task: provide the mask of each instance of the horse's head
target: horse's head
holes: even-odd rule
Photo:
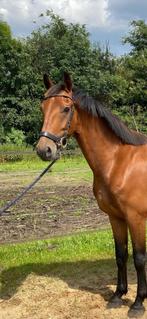
[[[74,103],[72,93],[72,82],[70,77],[68,73],[64,73],[64,83],[60,84],[53,85],[51,81],[46,74],[44,77],[44,83],[47,90],[42,100],[41,107],[43,114],[44,120],[42,129],[37,147],[37,154],[44,160],[53,160],[57,158],[59,154],[59,149],[66,147],[67,141],[66,143],[66,138],[74,132],[75,123],[76,119],[76,113],[74,109]]]

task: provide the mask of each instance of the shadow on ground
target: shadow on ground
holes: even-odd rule
[[[19,287],[23,282],[29,274],[34,273],[40,276],[47,276],[52,277],[59,278],[66,282],[67,282],[68,286],[74,289],[78,289],[88,291],[94,294],[98,293],[102,295],[105,300],[107,300],[111,297],[112,293],[108,286],[116,284],[116,268],[114,259],[102,259],[97,261],[83,261],[75,262],[53,263],[49,264],[39,263],[35,263],[23,265],[16,267],[12,267],[6,270],[2,270],[0,277],[1,281],[1,285],[0,298],[4,299],[8,299],[12,297],[16,292]],[[134,277],[133,282],[134,284],[135,282]]]
[[[39,276],[45,276],[49,277],[58,278],[62,280],[67,283],[69,287],[73,289],[77,289],[83,291],[87,291],[93,294],[100,294],[107,303],[111,297],[113,293],[111,289],[111,285],[116,285],[116,268],[114,259],[103,259],[95,261],[86,261],[53,263],[49,264],[37,263],[28,264],[16,267],[12,267],[6,270],[2,270],[0,278],[1,280],[1,285],[0,298],[4,300],[8,300],[16,293],[18,289],[26,278],[31,274],[35,274]],[[129,284],[136,284],[136,277],[134,269],[132,263],[129,262]],[[124,302],[124,306],[130,307],[133,301],[125,297]],[[132,317],[131,315],[128,317]]]

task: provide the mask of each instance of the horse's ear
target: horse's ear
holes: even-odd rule
[[[66,87],[68,90],[69,91],[73,90],[72,89],[72,81],[70,76],[68,72],[64,72],[64,82],[66,86]]]
[[[47,74],[44,74],[43,77],[44,84],[47,90],[53,85],[51,80],[49,78]]]

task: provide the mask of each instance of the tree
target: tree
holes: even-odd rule
[[[147,25],[144,20],[136,20],[138,21],[133,20],[131,23],[132,30],[130,31],[128,36],[126,36],[123,40],[123,44],[128,43],[132,46],[132,50],[130,54],[133,55],[134,53],[138,53],[143,50],[147,48]]]
[[[0,85],[1,95],[0,99],[1,129],[3,131],[3,135],[8,135],[12,128],[25,132],[26,136],[26,142],[33,143],[34,139],[39,131],[41,123],[38,123],[36,116],[39,112],[39,101],[36,100],[36,96],[41,96],[40,79],[38,81],[38,75],[35,74],[31,64],[30,56],[28,52],[26,42],[18,40],[12,38],[10,27],[6,23],[2,22],[0,25],[0,39],[1,43],[0,52]]]
[[[93,94],[99,90],[100,84],[99,80],[101,71],[106,72],[111,66],[111,71],[115,69],[114,64],[114,60],[108,49],[108,47],[104,53],[98,45],[92,46],[89,39],[89,35],[84,25],[74,24],[71,23],[67,24],[65,20],[54,14],[50,11],[47,11],[47,15],[50,19],[48,23],[32,33],[32,36],[27,39],[27,46],[31,56],[37,74],[49,73],[53,80],[58,82],[61,78],[63,71],[68,70],[72,75],[75,85],[83,88]]]
[[[44,73],[48,73],[53,81],[57,82],[61,80],[63,71],[67,71],[71,73],[75,86],[80,88],[104,102],[117,114],[122,116],[131,126],[146,131],[147,99],[146,81],[147,77],[147,46],[146,35],[147,25],[142,21],[133,21],[132,24],[133,29],[129,32],[128,36],[124,39],[124,43],[130,43],[132,47],[131,53],[121,58],[117,58],[112,55],[107,45],[103,51],[97,43],[91,45],[89,38],[89,34],[84,25],[68,23],[63,19],[49,11],[46,12],[49,21],[25,39],[21,40],[13,38],[10,27],[4,22],[0,22],[0,88],[1,92],[0,103],[0,112],[1,116],[0,120],[1,144],[4,140],[3,136],[9,135],[12,129],[20,130],[24,132],[27,143],[32,144],[36,141],[41,127],[42,116],[39,108],[40,98],[44,91],[42,78]]]
[[[89,39],[89,34],[86,30],[85,26],[77,24],[67,23],[61,18],[48,11],[49,22],[33,32],[31,36],[21,41],[12,39],[12,35],[8,42],[9,48],[6,44],[3,51],[1,51],[2,59],[1,63],[3,72],[1,75],[2,80],[1,85],[2,98],[0,104],[1,112],[3,116],[2,123],[6,133],[10,131],[12,127],[23,131],[26,135],[26,142],[33,143],[37,138],[41,124],[41,114],[39,108],[39,100],[44,90],[42,78],[43,73],[49,73],[53,80],[58,82],[62,78],[63,71],[68,70],[72,75],[75,85],[87,91],[93,95],[109,95],[111,86],[109,85],[110,79],[109,75],[115,73],[115,62],[107,47],[106,51],[102,51],[98,45],[92,46]]]
[[[147,132],[147,24],[142,20],[138,20],[131,23],[133,30],[130,31],[128,36],[124,39],[124,43],[129,43],[132,47],[131,52],[123,60],[124,67],[125,71],[125,77],[128,83],[128,95],[127,104],[129,105],[131,112],[136,118],[136,122],[138,122],[138,128],[144,130],[142,131]]]

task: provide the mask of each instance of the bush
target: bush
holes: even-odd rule
[[[0,154],[0,163],[11,162],[15,162],[23,160],[23,154],[19,154],[18,152],[18,154],[14,153],[15,154]]]
[[[67,146],[67,150],[75,150],[78,146],[77,142],[76,141],[74,138],[72,138],[68,139],[67,143],[68,142]]]
[[[14,144],[18,146],[22,146],[25,142],[25,136],[23,132],[23,131],[15,129],[16,128],[12,128],[10,132],[6,135],[6,143],[10,144]]]
[[[30,153],[32,152],[32,148],[28,147],[24,146],[26,145],[18,146],[15,144],[0,144],[0,163],[11,162],[21,161],[25,159],[26,157],[30,157]]]
[[[4,143],[5,141],[4,127],[3,126],[0,121],[0,143]]]

